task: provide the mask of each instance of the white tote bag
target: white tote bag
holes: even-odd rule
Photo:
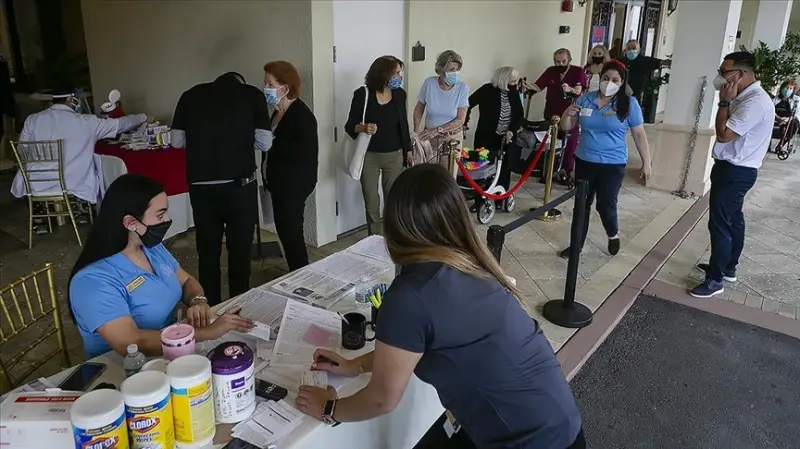
[[[365,155],[372,136],[365,133],[359,133],[355,140],[348,135],[344,138],[343,149],[344,162],[343,167],[346,173],[354,180],[360,180],[364,162]],[[369,92],[366,86],[364,86],[365,96],[361,123],[365,123],[365,117]]]

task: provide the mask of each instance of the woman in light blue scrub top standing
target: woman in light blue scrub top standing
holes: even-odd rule
[[[461,81],[462,57],[453,50],[446,50],[439,55],[435,63],[435,71],[437,75],[426,79],[421,87],[413,114],[414,131],[420,140],[431,142],[431,147],[435,150],[443,143],[454,139],[459,142],[459,149],[463,138],[463,130],[469,106],[469,88],[465,82]],[[423,114],[425,118],[423,123]]]
[[[109,187],[89,237],[70,275],[68,300],[71,314],[83,339],[86,360],[112,350],[125,356],[129,344],[137,344],[140,351],[149,356],[162,355],[160,331],[174,321],[174,311],[180,300],[187,308],[187,322],[196,328],[195,339],[199,341],[218,339],[230,330],[247,331],[253,326],[251,320],[232,314],[225,314],[212,322],[212,313],[203,294],[203,289],[197,280],[186,272],[164,246],[162,241],[171,224],[167,211],[168,200],[162,184],[143,176],[127,174],[118,178]]]
[[[593,201],[597,196],[597,209],[608,238],[608,252],[613,256],[619,252],[620,246],[617,206],[619,191],[626,173],[628,154],[626,139],[629,129],[642,160],[640,178],[646,182],[651,172],[649,148],[644,128],[642,111],[638,102],[627,90],[627,70],[621,62],[612,59],[604,65],[600,74],[599,90],[586,93],[580,97],[563,114],[561,122],[562,129],[572,129],[577,119],[580,126],[580,144],[575,156],[575,178],[588,182],[589,188],[585,223],[581,243],[585,242],[589,225],[588,215]],[[568,258],[570,247],[560,253],[561,257]]]

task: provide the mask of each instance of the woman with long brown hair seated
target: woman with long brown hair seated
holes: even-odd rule
[[[423,164],[408,169],[398,177],[386,199],[384,227],[389,255],[403,269],[386,293],[380,312],[375,351],[350,361],[331,351],[317,350],[312,368],[350,376],[372,371],[368,386],[351,396],[337,399],[335,391],[308,386],[300,387],[297,403],[300,410],[329,424],[367,420],[392,411],[401,399],[412,372],[436,389],[444,407],[451,412],[478,448],[557,449],[585,448],[579,413],[573,396],[550,345],[536,321],[531,319],[520,303],[521,293],[510,282],[475,231],[460,190],[452,176],[440,165]]]

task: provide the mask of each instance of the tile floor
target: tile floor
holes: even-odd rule
[[[800,319],[800,227],[796,226],[800,219],[800,180],[796,177],[800,166],[800,157],[794,155],[785,161],[780,161],[771,153],[760,170],[757,183],[745,199],[746,238],[744,249],[737,272],[738,282],[726,284],[723,298],[790,318]],[[707,213],[662,268],[656,278],[666,282],[691,288],[703,279],[703,273],[695,268],[698,262],[707,262],[710,256]]]
[[[578,280],[578,300],[595,310],[620,283],[641,259],[694,202],[643,187],[638,180],[638,170],[629,169],[619,200],[620,234],[622,238],[622,251],[612,259],[606,252],[606,238],[597,214],[592,214],[589,237],[581,259]],[[563,298],[567,262],[556,254],[568,245],[570,222],[572,214],[572,200],[560,206],[564,217],[554,222],[533,221],[508,234],[501,262],[508,274],[516,278],[519,286],[525,294],[524,302],[530,314],[539,320],[546,335],[556,349],[560,348],[575,331],[549,324],[540,315],[541,307],[547,300]],[[20,249],[0,254],[0,286],[48,262],[54,262],[57,293],[64,300],[69,272],[80,251],[70,228],[61,228],[52,235],[34,236],[34,247],[29,251],[26,245],[19,244]],[[4,231],[0,238],[26,240],[26,202],[12,199],[8,193],[11,177],[6,174],[0,176],[0,230]],[[517,195],[517,210],[497,215],[492,224],[505,224],[524,214],[530,207],[541,205],[544,187],[531,179]],[[169,248],[185,269],[191,273],[196,272],[197,260],[194,244],[194,234],[190,231],[167,242]],[[254,260],[251,285],[260,285],[286,273],[287,269],[282,259]],[[68,344],[72,363],[82,360],[82,342],[62,304]],[[351,245],[367,234],[360,232],[323,247],[308,249],[313,261]],[[51,360],[31,376],[47,376],[61,370],[56,360]],[[565,192],[562,187],[554,187],[553,198]],[[638,156],[633,154],[630,166],[639,167]],[[226,277],[225,255],[223,253],[223,284]],[[478,225],[478,233],[485,235],[487,227]],[[84,236],[88,231],[88,224],[79,228]]]

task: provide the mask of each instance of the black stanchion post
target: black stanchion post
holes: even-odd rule
[[[491,225],[487,232],[487,246],[498,262],[500,262],[501,258],[502,246],[503,248],[506,233],[504,227],[499,225]]]
[[[584,305],[575,302],[575,294],[580,255],[583,244],[583,229],[585,221],[588,217],[586,211],[588,185],[586,181],[578,181],[571,230],[570,251],[567,270],[564,299],[547,301],[543,309],[543,316],[549,321],[562,327],[571,328],[581,328],[590,324],[592,320],[592,311]]]

